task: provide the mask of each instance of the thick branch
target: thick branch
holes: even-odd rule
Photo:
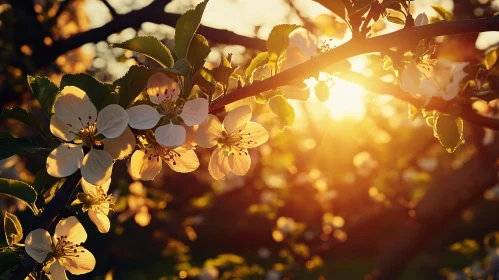
[[[131,27],[138,28],[145,22],[150,22],[159,24],[163,24],[174,27],[181,15],[168,13],[164,12],[164,7],[172,0],[156,0],[149,5],[139,10],[122,15],[118,13],[113,20],[101,27],[80,33],[64,40],[55,41],[53,45],[36,50],[32,55],[36,69],[43,68],[52,62],[59,56],[69,51],[79,47],[87,43],[96,43],[107,39],[110,35]],[[200,26],[198,32],[207,38],[216,42],[225,44],[242,45],[248,48],[259,50],[266,50],[265,43],[263,40],[242,36],[230,31],[213,28],[204,26]]]
[[[343,60],[357,55],[374,52],[382,52],[394,47],[407,48],[411,48],[415,47],[420,39],[439,36],[476,32],[493,31],[499,30],[499,17],[492,17],[488,18],[456,21],[443,21],[438,23],[412,28],[408,28],[388,34],[366,39],[360,39],[352,40],[334,49],[319,55],[306,62],[289,69],[262,81],[255,82],[248,86],[236,90],[227,95],[225,98],[221,99],[212,106],[211,111],[214,111],[226,105],[245,98],[256,95],[262,92],[288,84],[298,79],[305,79],[333,64]]]

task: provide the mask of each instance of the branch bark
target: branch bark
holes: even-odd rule
[[[494,31],[499,30],[499,17],[492,17],[479,19],[455,21],[444,21],[437,23],[418,27],[408,28],[388,34],[366,39],[354,39],[336,48],[312,58],[312,59],[262,81],[258,81],[248,86],[235,90],[223,98],[216,100],[214,105],[209,109],[212,111],[219,109],[226,105],[245,98],[253,96],[265,91],[289,84],[293,81],[299,79],[305,79],[333,64],[343,60],[357,55],[375,52],[383,52],[393,47],[410,49],[415,47],[420,39],[441,36],[475,32]]]
[[[149,22],[168,25],[174,27],[181,15],[164,12],[164,7],[172,0],[156,0],[149,5],[139,10],[133,11],[127,14],[118,14],[109,22],[101,27],[77,34],[67,39],[55,41],[51,46],[46,46],[39,49],[35,50],[32,56],[36,70],[42,68],[53,62],[59,56],[69,51],[77,48],[87,43],[96,43],[100,41],[106,40],[109,35],[119,32],[130,27],[139,28],[142,23]],[[210,40],[224,44],[239,45],[258,50],[266,50],[265,41],[255,38],[246,37],[227,30],[223,30],[204,26],[200,26],[198,32]]]

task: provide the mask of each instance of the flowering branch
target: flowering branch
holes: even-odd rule
[[[477,32],[494,31],[499,30],[499,17],[489,17],[489,18],[455,21],[444,21],[433,24],[410,28],[406,28],[392,33],[371,38],[363,39],[354,39],[338,47],[314,57],[308,61],[298,65],[262,81],[258,81],[246,87],[239,88],[226,96],[215,101],[215,104],[209,109],[212,111],[219,109],[226,105],[245,98],[257,95],[262,92],[282,86],[286,85],[297,79],[304,79],[320,71],[333,64],[354,56],[374,52],[382,52],[394,47],[411,48],[415,47],[419,40],[432,37]]]

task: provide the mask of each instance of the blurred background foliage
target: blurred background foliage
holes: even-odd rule
[[[201,167],[191,174],[178,174],[165,167],[153,182],[136,182],[127,173],[127,161],[119,162],[114,169],[111,191],[117,200],[114,212],[110,214],[112,226],[108,234],[100,234],[85,214],[76,214],[90,235],[85,245],[98,259],[94,272],[74,279],[273,279],[369,279],[376,273],[379,257],[393,240],[392,235],[405,225],[415,223],[415,207],[437,180],[459,168],[475,154],[478,146],[493,141],[494,133],[470,126],[465,127],[466,144],[450,155],[443,149],[421,116],[411,121],[407,116],[407,104],[390,96],[369,92],[361,86],[336,79],[329,100],[321,104],[312,93],[309,102],[292,102],[297,114],[294,126],[281,132],[276,118],[266,107],[250,99],[238,102],[252,105],[255,120],[266,127],[271,135],[269,142],[252,152],[252,168],[246,177],[229,176],[224,181],[213,181],[207,170],[209,151],[198,148]],[[26,83],[26,74],[46,76],[58,83],[63,74],[85,72],[104,82],[122,77],[131,65],[140,64],[155,66],[155,62],[133,52],[110,48],[108,44],[124,41],[139,35],[155,35],[171,48],[174,31],[172,25],[149,23],[147,19],[118,33],[110,33],[101,41],[78,45],[48,61],[58,50],[51,46],[88,30],[101,29],[121,16],[151,5],[151,0],[15,0],[0,2],[0,96],[3,107],[18,105],[38,115],[43,116]],[[499,222],[495,215],[499,210],[499,184],[447,219],[445,228],[426,238],[403,274],[402,279],[493,279],[499,271],[499,253],[496,248],[499,237]],[[265,39],[272,27],[280,23],[298,23],[315,32],[326,46],[335,47],[351,37],[344,23],[318,4],[308,0],[211,0],[202,23],[207,26],[229,30],[241,35]],[[438,58],[472,62],[481,59],[484,50],[493,47],[499,40],[494,32],[435,38]],[[415,1],[412,12],[427,12],[430,16],[438,17],[429,4],[441,4],[459,19],[492,16],[499,7],[497,1]],[[232,53],[232,63],[240,66],[241,73],[258,51],[238,45],[225,45],[223,37],[207,36],[212,48],[207,67],[212,68],[218,65],[222,54]],[[45,158],[16,156],[0,162],[0,176],[33,182],[35,173],[45,166]],[[352,70],[388,83],[396,83],[394,73],[383,69],[383,58],[374,54],[351,58]],[[23,205],[0,196],[0,208],[16,214],[23,224],[33,218]],[[34,133],[15,121],[2,119],[1,130],[38,141]],[[165,13],[179,14],[200,1],[174,0],[166,6]],[[373,26],[373,35],[390,32],[401,27],[380,18]],[[485,113],[496,114],[496,103],[477,103],[475,107]],[[269,76],[268,69],[256,73],[256,78]],[[66,216],[74,214],[68,208]]]

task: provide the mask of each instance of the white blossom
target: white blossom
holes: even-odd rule
[[[157,142],[166,147],[171,148],[178,147],[185,143],[186,135],[186,129],[180,124],[180,120],[188,126],[193,126],[201,123],[208,117],[208,101],[203,98],[199,98],[187,100],[180,98],[180,89],[178,83],[163,73],[155,73],[149,78],[147,86],[147,92],[149,99],[155,106],[145,104],[134,106],[126,110],[130,119],[129,123],[130,127],[143,130],[154,128],[160,120],[165,119],[168,123],[160,126],[155,129],[155,137]]]
[[[50,235],[45,229],[36,229],[30,232],[26,238],[25,247],[27,254],[39,263],[44,263],[47,259],[47,262],[50,266],[49,270],[53,280],[68,279],[65,271],[68,270],[71,274],[78,275],[88,273],[94,269],[96,262],[94,255],[80,245],[87,239],[87,234],[84,228],[76,217],[72,216],[66,219],[62,219],[57,225],[52,239]]]
[[[50,127],[52,134],[65,141],[51,152],[47,159],[47,172],[54,177],[66,177],[81,169],[82,176],[87,181],[96,185],[102,184],[110,178],[112,170],[113,159],[122,158],[131,152],[135,143],[135,138],[130,136],[131,131],[127,130],[128,116],[123,108],[115,104],[109,105],[98,112],[84,91],[74,86],[65,86],[54,105],[54,114],[51,118]],[[90,150],[85,156],[83,150],[84,146]],[[103,150],[98,148],[104,145]]]
[[[239,176],[244,176],[249,170],[251,163],[251,159],[248,153],[247,149],[256,147],[266,142],[269,136],[264,127],[257,123],[250,121],[252,114],[250,106],[244,105],[229,112],[222,123],[213,115],[209,115],[207,120],[200,125],[196,133],[196,141],[198,145],[207,148],[218,146],[212,153],[210,160],[208,169],[213,178],[217,180],[223,179],[230,171]]]

